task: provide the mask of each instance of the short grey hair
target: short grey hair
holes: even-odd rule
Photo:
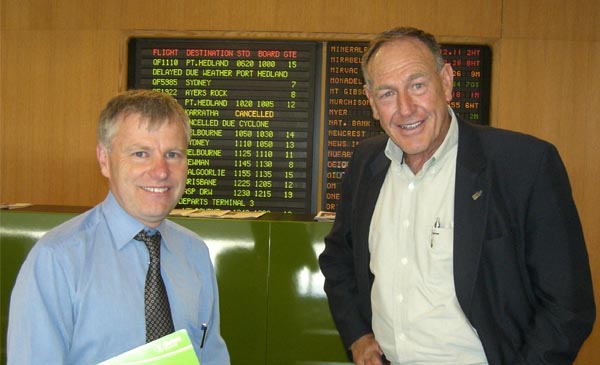
[[[373,38],[363,56],[361,65],[364,79],[368,87],[369,85],[368,64],[377,51],[385,44],[397,40],[408,38],[416,39],[426,45],[434,57],[438,70],[441,70],[444,65],[444,61],[441,52],[441,46],[437,42],[434,36],[420,29],[409,27],[398,27],[382,32]]]
[[[132,114],[139,114],[143,119],[147,120],[149,130],[157,128],[166,123],[176,122],[181,123],[186,134],[186,139],[189,143],[191,136],[191,128],[189,122],[189,118],[182,106],[171,96],[164,93],[148,90],[129,90],[114,97],[109,101],[100,115],[97,130],[98,143],[106,149],[110,151],[112,142],[116,129],[117,123],[120,118],[124,118]]]

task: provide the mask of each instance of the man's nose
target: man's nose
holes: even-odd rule
[[[151,172],[151,176],[158,179],[165,179],[168,175],[168,166],[167,162],[165,158],[161,156],[154,159],[152,163]]]
[[[398,110],[401,116],[410,116],[414,111],[415,107],[412,99],[408,93],[406,92],[401,92],[403,91],[399,92],[397,96]]]

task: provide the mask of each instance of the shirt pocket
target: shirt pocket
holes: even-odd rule
[[[453,228],[434,228],[432,231],[430,243],[427,248],[428,268],[428,280],[434,285],[447,285],[448,283],[452,283],[453,273]]]

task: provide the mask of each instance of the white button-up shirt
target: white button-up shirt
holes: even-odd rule
[[[450,128],[444,142],[416,175],[403,162],[403,152],[389,139],[385,154],[392,161],[381,190],[370,226],[369,247],[371,256],[370,267],[375,279],[371,294],[373,317],[372,323],[375,336],[386,356],[394,364],[488,364],[483,349],[476,332],[466,318],[459,305],[455,292],[453,276],[453,223],[455,179],[458,138],[458,128],[454,112],[449,109],[452,119]]]

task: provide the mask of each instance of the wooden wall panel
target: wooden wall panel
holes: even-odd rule
[[[41,204],[78,205],[91,205],[101,199],[106,193],[106,184],[98,169],[95,157],[96,129],[97,116],[105,103],[123,84],[120,80],[124,78],[123,65],[119,63],[124,57],[120,46],[121,38],[120,33],[69,31],[4,31],[2,35],[2,137],[2,201],[23,201]]]
[[[507,0],[503,0],[503,38],[545,39],[552,40],[600,40],[600,0]]]
[[[590,131],[589,127],[598,130],[598,126],[591,126],[587,122],[600,112],[598,103],[590,103],[594,90],[599,87],[597,73],[593,71],[599,65],[594,63],[594,48],[599,44],[592,42],[582,42],[526,40],[504,39],[501,43],[501,52],[494,66],[500,69],[495,80],[497,93],[498,111],[493,124],[503,128],[522,131],[550,141],[557,145],[572,173],[581,174],[585,152],[585,144],[581,143]]]
[[[67,0],[63,1],[47,0],[2,0],[2,29],[41,30],[66,30],[117,29],[116,22],[124,15],[120,13],[121,7],[121,1],[115,0],[102,1],[90,0]]]
[[[8,29],[65,29],[148,30],[210,30],[306,32],[374,33],[399,24],[408,24],[423,27],[436,34],[484,37],[498,36],[500,31],[501,0],[482,1],[478,0],[462,0],[451,2],[438,0],[404,1],[375,0],[367,2],[356,0],[309,0],[305,1],[289,0],[251,0],[247,1],[231,0],[210,1],[184,0],[171,1],[165,0],[107,0],[103,1],[89,0],[65,0],[61,1],[45,0],[2,0],[3,12],[3,28]]]

